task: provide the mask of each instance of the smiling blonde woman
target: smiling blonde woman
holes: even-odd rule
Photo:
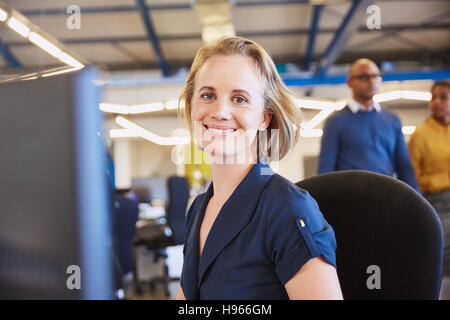
[[[273,172],[266,161],[282,159],[298,141],[300,119],[295,104],[277,72],[274,64],[268,53],[255,42],[239,37],[230,37],[201,48],[196,55],[181,98],[185,106],[185,114],[196,143],[210,155],[211,161],[212,182],[207,191],[196,198],[188,210],[187,217],[183,269],[177,299],[341,299],[342,295],[336,271],[336,242],[333,229],[325,220],[313,198],[288,180]]]

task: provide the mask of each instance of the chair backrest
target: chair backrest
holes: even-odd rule
[[[405,183],[387,176],[364,171],[353,170],[328,173],[306,179],[297,183],[299,187],[308,191],[317,202],[323,215],[334,229],[337,242],[337,268],[344,299],[438,299],[441,280],[443,248],[443,240],[442,227],[438,216],[429,203]]]
[[[172,236],[176,245],[184,244],[185,230],[185,218],[187,206],[189,198],[189,187],[188,180],[183,177],[173,176],[168,178],[168,200],[166,210],[167,222],[173,233]]]
[[[133,268],[133,240],[136,230],[136,223],[138,219],[139,210],[137,201],[127,198],[120,194],[116,194],[115,199],[115,207],[113,213],[113,229],[115,250],[121,265],[123,273],[129,273]]]

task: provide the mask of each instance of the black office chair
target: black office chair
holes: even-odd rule
[[[438,216],[429,203],[405,183],[387,176],[357,170],[328,173],[306,179],[297,183],[299,187],[308,191],[316,200],[325,218],[334,229],[337,242],[337,260],[338,274],[344,299],[439,299],[442,269],[443,243],[442,227]],[[377,289],[375,279],[379,275],[379,289]]]
[[[133,190],[137,196],[139,204],[140,203],[145,203],[149,204],[151,201],[151,191],[149,187],[147,186],[135,186],[137,187],[133,187]]]
[[[172,281],[179,281],[179,277],[169,277],[169,271],[165,260],[167,257],[166,248],[172,246],[180,245],[184,243],[185,225],[185,218],[189,196],[189,187],[188,180],[183,177],[173,176],[168,178],[168,199],[166,203],[166,223],[160,223],[156,222],[147,224],[143,227],[138,229],[136,235],[134,242],[136,246],[140,245],[144,245],[147,250],[152,250],[155,255],[154,263],[160,259],[164,259],[164,266],[163,275],[154,277],[148,282],[152,291],[158,283],[164,284],[164,293],[169,296],[168,284]],[[136,288],[137,292],[142,292],[141,284],[135,276]],[[134,274],[137,275],[137,269]]]

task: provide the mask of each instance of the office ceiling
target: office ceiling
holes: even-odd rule
[[[387,61],[396,62],[398,66],[408,69],[412,66],[444,68],[450,66],[450,1],[446,0],[407,0],[372,1],[380,10],[381,29],[368,29],[366,23],[370,15],[364,11],[356,21],[357,25],[352,31],[343,24],[346,19],[352,18],[352,7],[355,2],[347,1],[325,0],[317,20],[317,28],[313,28],[315,5],[321,1],[293,0],[232,0],[231,11],[232,23],[236,34],[253,39],[268,49],[276,63],[291,63],[301,69],[305,66],[305,60],[310,60],[305,69],[314,69],[318,61],[333,51],[337,56],[334,65],[348,62],[358,57],[365,56],[380,62]],[[202,24],[192,5],[194,1],[182,0],[44,0],[37,1],[23,0],[4,0],[7,4],[19,11],[44,30],[87,61],[110,70],[160,69],[163,74],[170,74],[182,67],[189,67],[197,50],[202,44]],[[56,65],[58,61],[9,29],[5,24],[0,23],[0,41],[6,46],[13,57],[22,67],[30,69]],[[71,16],[66,9],[75,3],[81,10],[80,29],[68,29],[67,23]],[[11,70],[11,62],[0,55],[0,70]],[[349,39],[333,46],[332,40],[343,33],[347,33]],[[314,34],[316,39],[313,48],[308,44]]]

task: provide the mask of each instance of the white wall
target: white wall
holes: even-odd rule
[[[172,146],[160,146],[145,140],[136,140],[131,142],[131,176],[134,178],[142,178],[154,176],[163,176],[165,177],[177,174],[177,169],[175,164],[171,160],[171,156]]]

